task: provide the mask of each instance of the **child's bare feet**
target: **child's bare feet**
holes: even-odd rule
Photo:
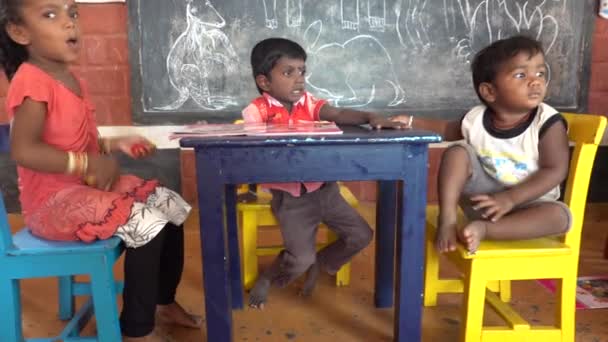
[[[441,222],[438,228],[435,241],[435,246],[437,250],[441,253],[450,252],[456,250],[457,236],[457,221],[449,222],[445,223]]]
[[[271,284],[271,282],[268,278],[264,276],[260,276],[256,282],[253,288],[250,292],[249,305],[250,307],[262,310],[266,301]]]
[[[141,337],[123,337],[122,341],[125,342],[168,342],[169,340],[153,331],[149,334],[145,336]]]
[[[180,305],[176,302],[166,305],[157,305],[156,310],[156,319],[158,323],[163,324],[173,324],[181,326],[195,329],[200,327],[202,323],[202,317],[197,315],[190,314]]]
[[[461,230],[460,234],[460,238],[463,243],[469,252],[472,253],[476,252],[478,248],[481,241],[485,238],[487,230],[487,222],[479,220],[470,223]]]
[[[320,271],[320,267],[318,262],[315,262],[307,271],[306,275],[306,279],[300,292],[300,295],[304,297],[310,297],[314,290]]]

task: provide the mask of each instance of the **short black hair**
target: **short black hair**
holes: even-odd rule
[[[252,50],[251,55],[251,63],[254,79],[259,75],[263,75],[270,78],[270,73],[280,58],[285,57],[296,59],[301,59],[306,61],[307,55],[304,49],[297,43],[288,39],[280,38],[268,38],[257,43]],[[260,94],[263,92],[256,83],[256,86]]]
[[[480,94],[479,89],[480,84],[486,82],[490,83],[493,82],[500,67],[506,62],[521,52],[527,52],[531,57],[539,53],[544,55],[544,51],[540,42],[524,35],[518,35],[496,41],[479,51],[475,56],[471,65],[473,84],[478,97],[485,104],[487,104]]]

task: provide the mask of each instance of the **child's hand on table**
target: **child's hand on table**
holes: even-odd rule
[[[375,115],[369,119],[369,123],[368,124],[374,129],[382,129],[386,128],[399,129],[403,129],[408,128],[407,124],[397,120],[393,120],[377,115]]]

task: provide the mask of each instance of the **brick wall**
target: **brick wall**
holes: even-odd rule
[[[83,52],[75,71],[87,79],[97,110],[97,119],[100,125],[128,125],[132,123],[131,116],[127,27],[128,20],[126,4],[80,4],[83,35]],[[589,112],[608,115],[608,20],[597,19],[594,35],[592,58],[592,73],[589,94]],[[182,185],[185,197],[194,202],[196,198],[194,190],[194,165],[191,153],[185,153],[182,159]],[[369,182],[354,182],[349,185],[361,200],[375,200],[376,190],[374,184]],[[430,169],[429,180],[436,179],[438,161],[441,154],[441,150],[432,150],[430,156]],[[3,101],[6,92],[7,85],[4,76],[0,76],[0,97]],[[429,181],[429,200],[434,200],[436,196],[435,182]],[[8,121],[3,106],[0,110],[0,122]]]
[[[599,113],[604,115],[608,115],[608,19],[597,19],[593,40],[591,74],[589,94],[589,113]]]

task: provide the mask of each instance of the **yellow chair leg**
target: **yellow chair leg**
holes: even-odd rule
[[[336,287],[347,286],[350,284],[350,278],[351,266],[350,262],[343,265],[336,274]],[[328,229],[327,235],[327,239],[328,243],[336,241],[337,237],[335,233]]]
[[[431,238],[427,236],[426,241],[426,249],[425,253],[426,257],[425,270],[424,298],[423,297],[424,306],[437,306],[437,301],[438,293],[437,289],[439,280],[439,256],[435,248]],[[431,234],[429,231],[426,235]]]
[[[256,253],[257,245],[257,231],[258,227],[257,220],[258,211],[242,211],[241,220],[243,243],[243,250],[242,254],[243,266],[243,279],[244,287],[247,291],[253,287],[258,275],[258,258]]]
[[[350,263],[345,263],[339,270],[336,275],[336,286],[340,287],[341,286],[348,286],[350,283],[350,272],[351,267]]]
[[[506,303],[510,302],[511,296],[511,281],[509,280],[500,280],[499,283],[500,294],[499,295],[501,300]]]
[[[561,334],[563,342],[575,340],[575,330],[576,284],[576,275],[570,275],[558,282],[556,292],[561,300],[558,304],[557,311],[557,321],[561,329],[562,334]],[[575,266],[573,269],[576,270]]]
[[[469,272],[464,272],[469,275],[465,277],[465,286],[463,306],[462,308],[463,312],[461,317],[465,320],[461,326],[461,341],[466,342],[477,342],[481,341],[481,337],[483,321],[486,285],[487,285],[483,278],[483,270],[469,266]]]

